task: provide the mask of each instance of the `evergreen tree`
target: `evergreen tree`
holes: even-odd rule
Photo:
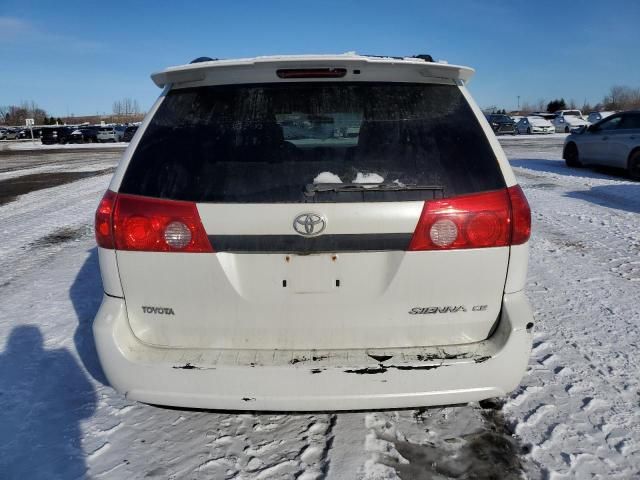
[[[547,104],[547,112],[551,113],[555,112],[559,110],[563,110],[567,108],[565,100],[562,98],[560,99],[555,99],[551,101]]]

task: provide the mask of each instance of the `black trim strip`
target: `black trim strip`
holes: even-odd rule
[[[297,235],[209,235],[209,240],[215,252],[254,253],[328,253],[366,251],[403,251],[407,249],[413,233],[392,233],[390,234],[341,234],[323,235],[316,237],[304,237]]]

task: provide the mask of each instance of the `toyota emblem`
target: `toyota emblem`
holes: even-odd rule
[[[326,227],[326,219],[321,215],[313,213],[306,213],[298,215],[294,220],[293,225],[294,230],[300,235],[309,237],[318,235],[324,231]]]

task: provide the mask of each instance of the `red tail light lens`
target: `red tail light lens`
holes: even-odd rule
[[[113,249],[114,247],[112,232],[112,220],[116,197],[117,196],[114,192],[107,190],[98,207],[95,214],[95,235],[98,246],[109,249]]]
[[[519,186],[515,186],[508,189],[426,202],[409,246],[408,250],[441,250],[498,247],[524,243],[528,240],[530,232],[530,212],[526,199]]]
[[[525,196],[520,186],[516,185],[508,189],[512,213],[512,235],[511,244],[516,245],[523,244],[529,240],[531,232],[531,213],[529,205]]]
[[[120,250],[166,252],[213,252],[212,248],[199,216],[195,203],[150,198],[124,194],[118,194],[108,191],[96,212],[96,237],[100,246]]]

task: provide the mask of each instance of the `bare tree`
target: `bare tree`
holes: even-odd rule
[[[117,116],[122,116],[123,109],[122,102],[118,100],[119,101],[114,101],[113,104],[112,110],[114,115]]]
[[[640,88],[634,88],[626,86],[618,85],[611,87],[608,94],[604,96],[603,103],[605,108],[612,110],[624,110],[640,108]]]
[[[34,119],[35,124],[44,124],[47,117],[47,112],[41,108],[33,101],[23,101],[19,106],[15,105],[0,107],[0,121],[4,121],[8,125],[24,125],[27,118],[30,118]]]
[[[534,105],[534,110],[537,112],[545,112],[546,110],[547,103],[545,99],[541,98],[537,100],[537,101]]]
[[[140,108],[137,100],[128,97],[113,102],[113,115],[116,117],[117,121],[127,120],[130,117],[139,116],[140,112]]]
[[[585,98],[581,107],[581,110],[583,114],[587,114],[588,112],[593,111],[593,108],[586,98]]]
[[[0,105],[0,123],[5,124],[7,124],[7,116],[9,112],[9,106],[4,106]]]
[[[524,101],[521,106],[520,111],[523,114],[528,114],[533,112],[534,110],[533,106],[527,101]]]

